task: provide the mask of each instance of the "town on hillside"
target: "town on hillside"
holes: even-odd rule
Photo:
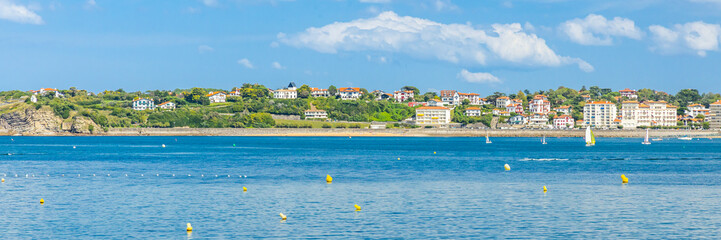
[[[616,91],[595,86],[576,90],[564,87],[532,92],[526,90],[508,94],[497,92],[483,98],[477,93],[448,90],[421,93],[417,87],[407,86],[391,92],[354,87],[336,87],[318,88],[290,83],[274,90],[258,84],[246,84],[228,90],[195,88],[191,89],[166,91],[126,92],[121,89],[94,93],[74,88],[66,90],[43,88],[26,92],[18,91],[7,91],[0,94],[6,101],[13,98],[24,99],[24,103],[32,104],[38,109],[47,105],[59,116],[65,119],[77,116],[86,116],[102,127],[318,127],[328,128],[345,127],[370,128],[488,128],[511,129],[569,129],[590,127],[600,129],[672,128],[697,129],[721,129],[721,95],[714,93],[700,93],[694,89],[684,89],[675,94],[647,89],[634,90],[628,88]]]

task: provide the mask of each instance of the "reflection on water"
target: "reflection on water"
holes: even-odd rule
[[[585,147],[582,140],[574,138],[548,138],[545,146],[536,138],[494,138],[492,144],[485,144],[485,138],[388,138],[176,137],[145,137],[13,137],[0,139],[0,151],[14,154],[0,156],[0,174],[6,181],[0,185],[0,235],[3,239],[72,238],[172,238],[222,238],[241,239],[267,237],[278,238],[572,238],[718,238],[721,219],[714,213],[721,211],[721,167],[720,142],[707,140],[687,142],[670,139],[643,147],[638,139],[598,139],[596,147]],[[621,184],[620,174],[629,177],[629,184]],[[333,184],[325,184],[326,173],[333,177]],[[186,232],[186,223],[192,223],[193,232]],[[278,213],[287,214],[287,221],[280,220]],[[512,171],[503,171],[506,163],[512,167]],[[364,208],[355,212],[355,204]]]

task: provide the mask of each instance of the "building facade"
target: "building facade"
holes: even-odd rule
[[[619,90],[621,97],[625,97],[629,99],[636,99],[638,98],[636,90],[632,90],[628,88],[627,88],[623,90]]]
[[[535,95],[533,99],[529,104],[529,109],[532,114],[544,114],[544,115],[551,111],[551,105],[546,96],[544,95]]]
[[[356,100],[360,98],[362,94],[360,88],[356,88],[348,87],[346,88],[342,88],[338,89],[338,93],[341,99],[344,100]]]
[[[398,102],[403,102],[407,100],[415,98],[414,97],[414,92],[412,91],[395,91],[393,94],[394,99]]]
[[[565,129],[574,128],[575,124],[575,122],[574,118],[569,115],[561,115],[559,116],[555,116],[553,120],[553,127],[557,129]]]
[[[210,103],[222,103],[226,102],[226,93],[224,92],[211,92],[205,96],[210,100]]]
[[[710,104],[709,111],[710,111],[709,115],[710,119],[710,128],[715,129],[721,129],[721,100],[717,101],[717,102]]]
[[[614,121],[617,117],[617,108],[615,104],[611,102],[605,101],[595,101],[591,102],[587,102],[584,106],[583,112],[584,120],[584,126],[589,126],[595,128],[611,128],[615,125]]]
[[[176,108],[176,104],[172,102],[166,101],[168,102],[164,102],[157,105],[158,108],[169,110],[172,110]]]
[[[503,96],[497,98],[495,103],[496,107],[496,108],[500,108],[505,109],[510,103],[511,105],[511,100],[509,97]]]
[[[453,90],[441,90],[440,93],[440,97],[442,102],[447,105],[459,105],[460,103],[460,97],[457,91]]]
[[[280,99],[296,99],[297,97],[297,92],[296,90],[286,89],[281,89],[277,90],[274,90],[273,93],[273,98]]]
[[[476,93],[458,93],[460,103],[458,104],[462,104],[465,99],[469,100],[470,104],[473,105],[480,105],[480,95]]]
[[[466,107],[465,114],[467,116],[478,117],[482,115],[481,108],[475,107],[468,107],[467,109]]]
[[[553,109],[556,111],[559,114],[571,115],[572,110],[572,106],[568,105],[564,105],[566,106],[561,106]]]
[[[451,112],[449,108],[443,107],[420,107],[416,109],[416,125],[440,125],[449,124],[451,120]]]
[[[132,101],[132,108],[135,110],[141,111],[144,110],[151,110],[155,109],[154,101],[153,99],[143,98],[139,98]]]
[[[328,89],[311,88],[311,96],[314,97],[329,97],[330,95]]]
[[[696,116],[701,115],[708,116],[709,114],[709,109],[705,108],[703,105],[699,104],[692,104],[688,106],[687,105],[687,110],[684,111],[685,115],[688,115],[695,118]]]
[[[625,129],[634,129],[638,127],[671,126],[677,126],[677,118],[676,114],[677,110],[676,106],[669,105],[664,101],[649,101],[642,103],[635,101],[624,101],[622,104],[620,125]]]

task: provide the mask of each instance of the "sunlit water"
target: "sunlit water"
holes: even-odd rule
[[[581,138],[548,138],[546,146],[537,138],[492,138],[493,144],[485,144],[485,139],[477,138],[211,137],[11,137],[1,137],[0,143],[0,173],[6,181],[0,185],[0,239],[7,239],[121,238],[159,239],[317,238],[550,238],[554,239],[615,238],[721,238],[721,140],[697,139],[686,141],[667,139],[644,147],[639,139],[598,139],[596,147],[585,147]],[[194,230],[191,235],[185,232],[186,223],[192,223]],[[621,185],[621,173],[631,179],[629,184]],[[326,173],[334,176],[333,184],[325,184]],[[512,171],[503,171],[504,163],[511,165]],[[287,221],[280,221],[280,212],[288,216]],[[362,211],[354,211],[354,204],[361,205]]]

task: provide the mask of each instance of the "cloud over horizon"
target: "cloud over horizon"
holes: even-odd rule
[[[699,21],[682,24],[675,24],[672,28],[668,28],[658,25],[653,25],[649,27],[655,45],[650,48],[653,51],[664,54],[687,53],[693,53],[704,58],[707,54],[707,51],[718,51],[721,40],[721,26],[718,24],[711,24]]]
[[[10,0],[0,0],[0,19],[3,19],[19,23],[34,24],[39,25],[44,24],[43,18],[31,10],[26,6],[18,5]]]
[[[540,38],[534,34],[525,32],[520,23],[504,24],[493,24],[490,30],[477,29],[468,24],[444,24],[425,19],[407,16],[400,16],[390,10],[371,18],[354,20],[347,22],[336,22],[320,27],[311,27],[300,33],[288,35],[281,33],[277,34],[279,41],[288,45],[301,48],[309,48],[322,53],[334,54],[345,51],[350,52],[370,51],[397,52],[424,59],[433,58],[443,61],[464,65],[510,65],[556,67],[566,65],[577,64],[580,69],[587,72],[593,71],[593,66],[578,58],[557,55],[546,43],[544,39]]]
[[[636,25],[634,21],[626,18],[616,17],[610,20],[601,15],[589,14],[586,18],[582,19],[577,18],[564,22],[559,25],[559,30],[573,42],[583,45],[612,45],[614,38],[623,37],[638,40],[642,39],[643,33]]]
[[[476,73],[470,72],[468,70],[464,69],[462,71],[457,74],[457,77],[467,82],[474,83],[500,83],[501,81],[500,79],[493,75],[489,73],[480,72]]]

